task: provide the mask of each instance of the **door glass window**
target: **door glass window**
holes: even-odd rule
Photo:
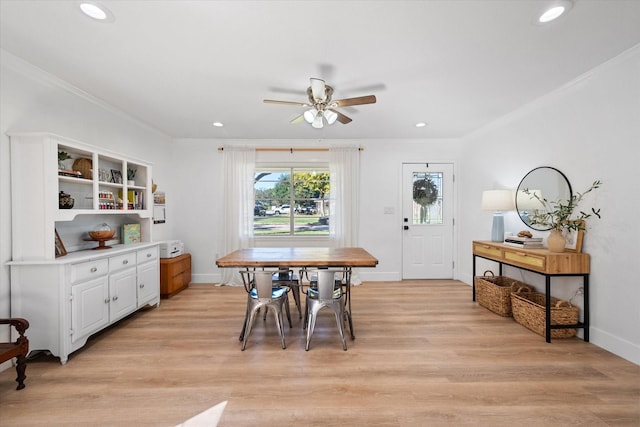
[[[443,202],[443,194],[442,190],[443,178],[442,172],[413,172],[413,197],[412,224],[443,224],[443,214],[442,210]]]

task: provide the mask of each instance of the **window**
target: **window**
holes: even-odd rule
[[[253,230],[255,236],[328,236],[329,232],[330,176],[328,167],[317,168],[305,167],[280,167],[262,168],[258,167],[255,174],[254,185],[255,202],[254,211],[254,225]]]
[[[413,207],[412,224],[432,224],[439,225],[443,224],[443,214],[442,210],[443,202],[443,172],[413,172]]]

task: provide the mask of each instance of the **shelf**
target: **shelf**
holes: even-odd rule
[[[145,241],[151,241],[153,198],[151,187],[152,168],[150,163],[81,142],[52,134],[39,132],[35,133],[10,133],[12,166],[11,171],[12,213],[14,220],[12,227],[12,252],[14,260],[31,259],[55,259],[55,229],[61,231],[63,241],[72,242],[80,241],[79,228],[87,228],[86,222],[110,222],[118,226],[125,220],[122,216],[138,216],[130,221],[139,222]],[[73,209],[59,209],[59,192],[67,193],[74,201]],[[136,206],[145,209],[127,209],[127,192],[136,192]],[[127,169],[136,169],[135,186],[127,186]],[[112,202],[117,205],[118,199],[124,199],[125,205],[120,209],[99,209]],[[60,175],[59,170],[81,172],[83,177]],[[58,162],[59,152],[66,152],[70,158]],[[107,193],[113,193],[113,199],[99,198]],[[113,179],[122,180],[121,182],[109,182]],[[42,165],[34,169],[33,164]],[[97,220],[92,216],[101,216]]]

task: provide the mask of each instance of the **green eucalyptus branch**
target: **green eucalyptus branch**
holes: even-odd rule
[[[533,198],[537,199],[542,205],[543,209],[536,209],[530,217],[530,223],[533,225],[540,225],[562,231],[571,231],[584,230],[584,220],[593,216],[601,219],[600,210],[592,208],[590,213],[579,211],[574,217],[574,212],[579,204],[587,194],[599,188],[602,184],[600,180],[595,180],[588,189],[583,192],[576,192],[570,199],[566,200],[550,201],[525,188],[523,192]]]

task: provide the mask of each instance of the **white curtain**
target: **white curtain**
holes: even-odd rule
[[[224,238],[223,253],[227,254],[239,249],[253,246],[253,220],[255,164],[255,147],[225,146],[223,150],[224,160],[224,177],[225,181],[223,203],[222,207],[224,212]],[[221,268],[222,275],[221,284],[230,285],[241,285],[242,281],[237,268]]]
[[[358,247],[359,235],[359,147],[330,147],[330,210],[329,221],[331,241],[334,247]],[[361,282],[355,270],[352,275],[352,283],[357,285]]]

